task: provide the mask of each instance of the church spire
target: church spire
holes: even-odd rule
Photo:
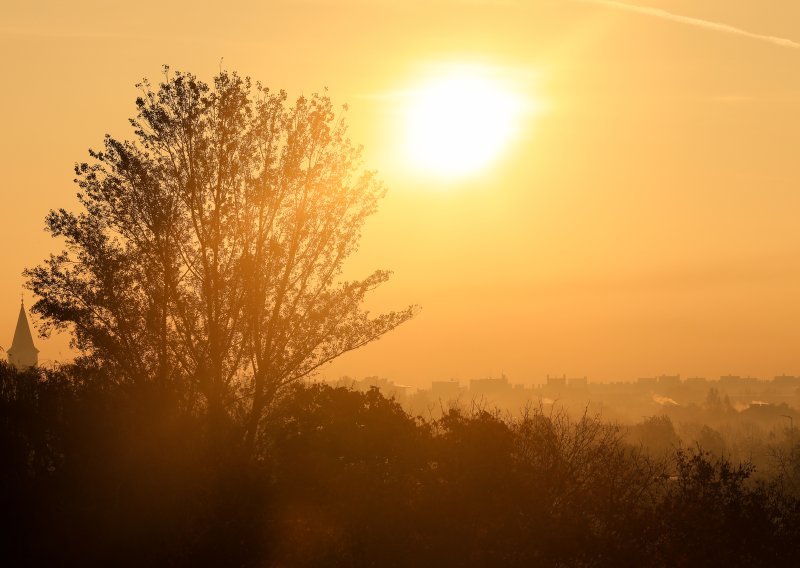
[[[12,345],[8,350],[9,362],[20,370],[36,365],[38,362],[38,350],[34,344],[23,302],[21,300],[20,310],[13,340]]]

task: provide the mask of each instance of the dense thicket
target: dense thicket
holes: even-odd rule
[[[575,419],[534,408],[513,421],[486,411],[450,412],[434,422],[414,418],[374,390],[362,393],[320,385],[295,385],[278,404],[260,438],[256,459],[239,438],[224,440],[209,429],[209,417],[186,402],[182,394],[163,385],[121,385],[99,369],[77,368],[19,373],[3,364],[0,368],[0,508],[6,521],[2,546],[5,565],[264,566],[791,566],[800,551],[800,503],[782,479],[755,482],[749,464],[734,464],[701,451],[681,451],[668,462],[657,462],[624,442],[619,428],[588,416]]]

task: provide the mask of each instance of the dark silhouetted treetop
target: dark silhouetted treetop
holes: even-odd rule
[[[278,392],[343,353],[371,342],[413,316],[414,306],[372,317],[361,308],[366,293],[386,281],[390,273],[380,270],[360,281],[341,281],[343,263],[357,248],[362,226],[386,191],[373,172],[362,170],[360,150],[347,139],[347,127],[325,93],[299,98],[291,105],[284,91],[274,92],[233,72],[221,71],[209,85],[191,74],[164,69],[164,81],[156,88],[143,81],[131,140],[120,140],[106,135],[103,150],[90,152],[91,161],[75,165],[80,209],[51,211],[46,220],[48,232],[66,242],[66,250],[27,272],[28,286],[40,297],[32,309],[43,321],[44,334],[59,328],[73,332],[73,345],[85,355],[116,370],[121,381],[151,381],[183,384],[211,414],[239,418],[252,442],[261,419]]]

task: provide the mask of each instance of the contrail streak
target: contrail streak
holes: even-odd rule
[[[795,49],[800,49],[800,43],[785,38],[754,33],[737,27],[721,23],[672,13],[665,10],[651,7],[645,7],[612,0],[579,0],[577,1],[609,7],[613,9],[631,12],[667,20],[688,25],[762,41],[783,47]]]

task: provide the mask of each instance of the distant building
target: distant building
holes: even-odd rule
[[[773,382],[776,386],[781,386],[796,387],[800,386],[800,376],[779,375],[774,377]]]
[[[719,377],[719,384],[729,385],[739,384],[742,380],[741,376],[731,375],[724,375]]]
[[[707,379],[704,377],[687,377],[685,381],[686,383],[697,384],[702,384],[707,382]]]
[[[397,400],[404,400],[410,387],[406,385],[399,385],[388,379],[375,376],[370,376],[351,383],[354,389],[362,392],[366,392],[373,388],[377,388],[386,398],[394,398]]]
[[[439,398],[445,400],[455,400],[461,395],[461,388],[459,382],[453,379],[446,381],[432,381],[431,386],[431,395],[435,398]]]
[[[551,388],[562,388],[566,386],[567,382],[566,375],[560,377],[547,375],[546,380],[546,385]]]
[[[578,377],[576,378],[571,378],[567,379],[567,385],[571,388],[586,388],[588,385],[588,377]]]
[[[747,385],[755,383],[759,380],[754,377],[744,377],[732,375],[722,375],[719,380],[720,385],[734,386],[737,385]]]
[[[506,376],[504,374],[499,378],[494,378],[476,379],[470,380],[470,389],[471,393],[485,395],[496,394],[504,392],[510,389],[511,387]]]
[[[655,377],[642,377],[637,379],[637,383],[641,385],[655,385],[658,383],[658,379]]]
[[[680,375],[662,375],[657,378],[658,384],[664,386],[670,386],[679,385],[681,382]]]
[[[35,347],[23,303],[21,303],[19,314],[12,345],[7,351],[9,363],[19,370],[21,370],[38,365],[38,354],[39,350]]]

